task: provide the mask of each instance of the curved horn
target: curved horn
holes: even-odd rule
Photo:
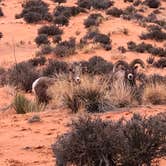
[[[129,65],[126,61],[120,60],[116,62],[113,67],[113,72],[115,72],[117,67],[120,65],[124,66],[126,69],[127,67],[128,69]]]
[[[130,64],[130,65],[132,68],[135,67],[136,64],[141,64],[139,65],[143,68],[145,68],[145,63],[140,59],[137,59],[133,60]]]

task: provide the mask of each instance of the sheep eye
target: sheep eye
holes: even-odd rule
[[[133,79],[133,74],[129,73],[131,74],[128,74],[128,78],[129,80]]]

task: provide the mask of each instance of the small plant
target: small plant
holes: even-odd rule
[[[44,26],[39,29],[38,30],[38,31],[39,36],[41,34],[45,34],[49,36],[60,35],[62,35],[63,32],[59,27],[51,25],[52,26]]]
[[[70,38],[69,41],[63,41],[57,44],[55,48],[53,50],[54,54],[59,57],[63,57],[67,56],[72,55],[75,53],[76,47],[76,43],[75,38]]]
[[[68,26],[69,22],[68,18],[62,15],[55,17],[53,21],[55,25],[57,25]]]
[[[100,14],[92,14],[89,16],[88,17],[84,22],[85,27],[87,28],[91,26],[100,26],[98,25],[102,22],[103,16]]]
[[[0,8],[0,17],[4,16],[4,14],[1,7]]]
[[[147,63],[151,65],[154,63],[155,57],[153,56],[149,56],[146,60]]]
[[[1,31],[0,34],[0,40],[3,36],[2,32]]]
[[[38,46],[42,45],[43,44],[49,44],[50,43],[48,39],[48,36],[45,34],[41,34],[35,38],[35,41]]]
[[[14,98],[13,104],[12,105],[17,114],[24,114],[28,112],[27,109],[28,111],[29,104],[29,100],[27,100],[25,96],[21,94],[16,94]]]
[[[12,102],[12,107],[13,107],[17,114],[24,114],[30,112],[35,112],[44,111],[45,107],[45,105],[36,103],[37,102],[32,102],[26,98],[23,94],[17,93],[14,97],[13,104]]]
[[[26,22],[29,23],[35,23],[40,21],[43,20],[51,21],[52,19],[52,18],[48,11],[48,4],[47,4],[41,0],[29,0],[27,1],[22,5],[23,9],[21,13],[22,14],[16,15],[16,18],[21,18],[23,17]]]
[[[107,13],[105,14],[110,15],[115,17],[119,17],[123,14],[123,10],[121,9],[115,8],[117,7],[113,7],[105,12]]]

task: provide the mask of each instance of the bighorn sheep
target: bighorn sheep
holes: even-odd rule
[[[113,68],[113,72],[111,78],[112,76],[111,80],[114,81],[119,80],[123,80],[123,81],[131,86],[135,86],[136,85],[137,69],[139,67],[135,65],[140,64],[141,68],[145,68],[145,66],[144,62],[140,59],[136,59],[134,60],[129,64],[125,61],[121,60],[120,60],[115,63]],[[121,67],[120,69],[118,68]]]
[[[54,78],[43,76],[44,77],[40,77],[33,82],[32,87],[32,91],[35,95],[38,101],[42,103],[46,103],[47,104],[51,98],[51,97],[48,93],[47,91],[49,87],[53,85],[56,81],[57,77],[56,79],[56,75],[55,78]],[[68,69],[69,71],[68,75],[66,75],[68,78],[69,82],[74,82],[76,84],[80,84],[81,80],[80,81],[80,77],[82,73],[82,68],[80,63],[74,63],[70,65],[69,64],[69,69]]]

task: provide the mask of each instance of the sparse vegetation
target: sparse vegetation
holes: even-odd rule
[[[69,56],[74,54],[76,49],[76,43],[75,38],[71,38],[67,41],[63,41],[57,44],[55,48],[54,47],[53,52],[56,56],[61,57]]]
[[[56,158],[56,165],[64,165],[71,164],[79,166],[84,165],[90,166],[103,164],[101,165],[143,165],[141,164],[150,165],[154,162],[154,159],[165,156],[164,146],[165,142],[165,128],[166,130],[165,122],[166,118],[165,114],[159,114],[153,117],[146,118],[141,116],[135,113],[131,119],[127,121],[121,119],[117,122],[110,121],[103,121],[100,119],[93,119],[88,116],[84,117],[80,117],[77,121],[74,121],[71,125],[71,131],[59,137],[55,144],[51,146]]]
[[[144,3],[151,8],[158,8],[160,5],[160,0],[145,0]]]
[[[98,25],[102,22],[103,16],[101,14],[95,13],[96,14],[92,14],[88,16],[88,17],[84,22],[85,27],[87,28],[91,26],[100,26]]]
[[[160,58],[160,59],[155,62],[154,62],[153,66],[157,68],[166,68],[166,58]]]
[[[166,38],[166,33],[163,31],[162,30],[159,26],[151,26],[148,28],[148,32],[146,33],[142,33],[140,37],[141,39],[145,40],[150,39],[158,41],[164,41]]]

